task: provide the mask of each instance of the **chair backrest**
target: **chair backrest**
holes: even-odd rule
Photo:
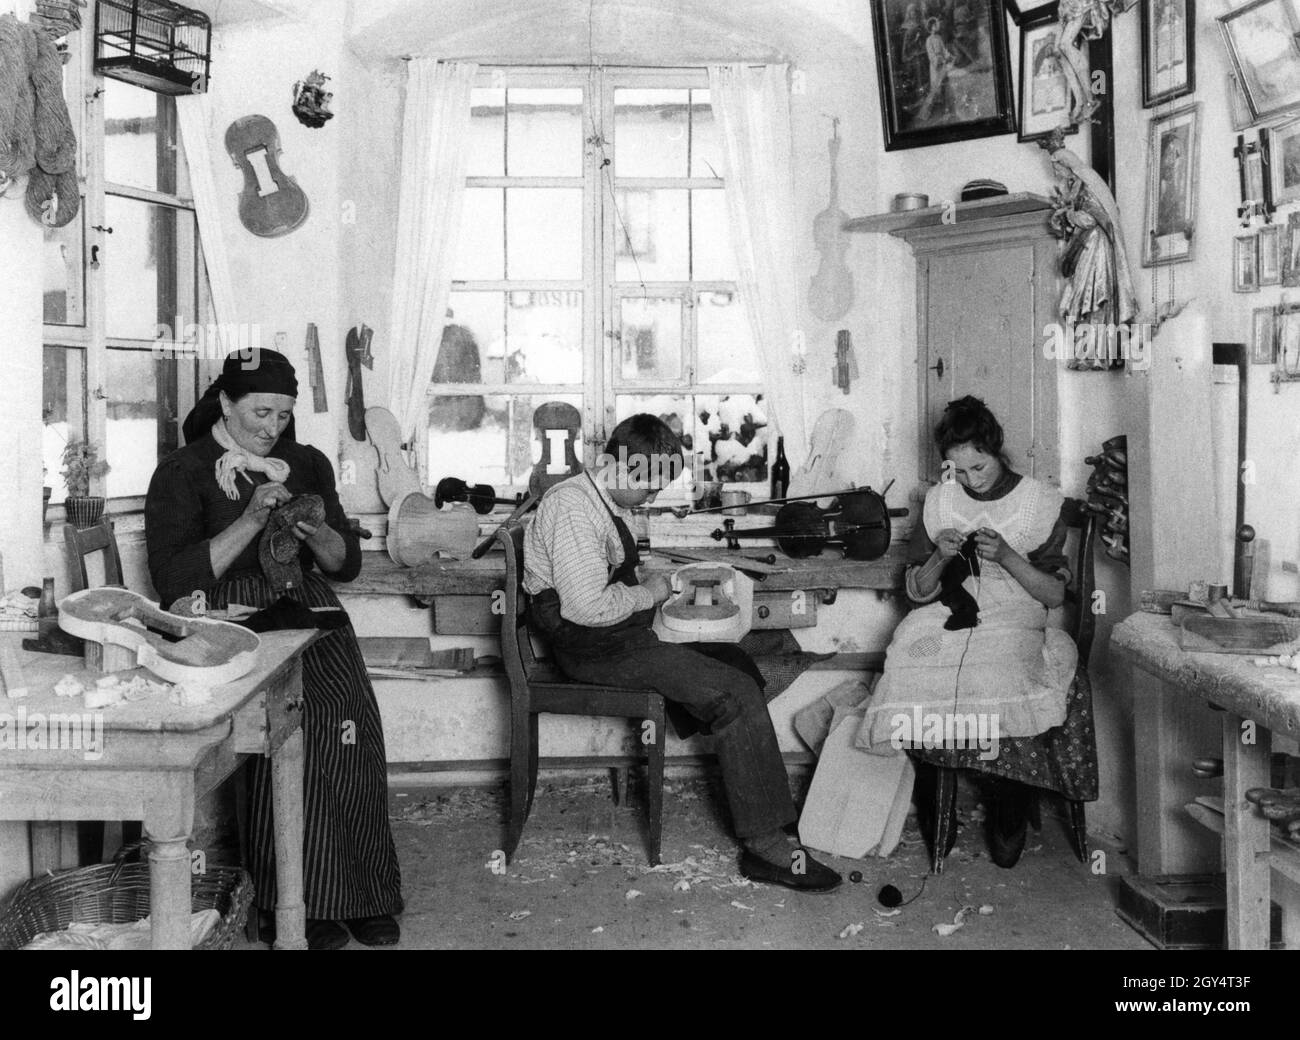
[[[1092,609],[1093,594],[1096,588],[1094,560],[1094,536],[1097,516],[1087,508],[1083,499],[1066,498],[1064,514],[1068,527],[1077,533],[1072,583],[1066,589],[1066,601],[1074,606],[1074,616],[1068,630],[1078,649],[1078,659],[1081,665],[1086,667],[1091,652],[1096,626],[1095,616]]]
[[[532,648],[527,625],[525,596],[523,590],[523,548],[524,526],[510,521],[499,528],[495,537],[505,551],[505,564],[504,609],[501,628],[501,648],[503,660],[512,691],[522,691],[526,689],[527,676],[535,664],[536,659]]]
[[[64,523],[64,537],[68,559],[68,568],[73,592],[84,590],[90,586],[85,557],[96,552],[103,552],[104,585],[123,587],[123,576],[121,562],[112,521],[105,517],[95,526],[80,529],[70,523]]]

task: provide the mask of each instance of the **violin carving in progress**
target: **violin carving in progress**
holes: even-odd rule
[[[731,566],[720,564],[693,564],[678,569],[671,578],[673,593],[657,613],[652,627],[662,641],[676,643],[704,641],[721,642],[737,642],[752,628],[753,580]]]
[[[165,681],[210,686],[233,682],[253,669],[261,642],[256,634],[236,624],[200,617],[185,617],[167,612],[135,591],[105,587],[74,592],[60,603],[59,624],[64,631],[104,647],[121,647],[135,658],[125,666],[145,667]]]
[[[296,180],[281,169],[278,160],[281,150],[278,132],[271,119],[261,115],[252,115],[235,120],[225,134],[225,144],[232,161],[244,174],[244,185],[239,198],[239,216],[246,229],[260,237],[278,237],[293,231],[306,220],[309,212],[309,201]]]

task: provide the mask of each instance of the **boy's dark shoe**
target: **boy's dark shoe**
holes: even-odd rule
[[[802,871],[795,871],[795,864],[800,861],[792,854],[790,862],[783,865],[777,865],[745,849],[741,855],[739,863],[740,874],[753,881],[781,885],[795,890],[813,893],[823,893],[831,891],[842,884],[842,878],[838,873],[813,859],[804,849],[801,860]]]

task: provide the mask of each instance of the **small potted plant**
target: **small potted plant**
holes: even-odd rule
[[[109,469],[108,463],[99,457],[97,446],[78,439],[72,439],[66,445],[62,454],[62,473],[67,491],[65,509],[68,519],[79,529],[94,526],[102,518],[105,502],[103,496],[90,496],[90,482],[105,475]]]

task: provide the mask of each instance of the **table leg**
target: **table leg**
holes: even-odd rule
[[[272,756],[272,795],[275,826],[276,877],[277,889],[275,949],[307,950],[305,935],[305,907],[303,889],[303,772],[304,762],[303,735],[300,729],[294,731]]]
[[[1243,718],[1227,711],[1223,718],[1224,792],[1225,826],[1224,847],[1227,881],[1227,937],[1229,949],[1268,949],[1270,924],[1270,834],[1268,822],[1245,797],[1246,790],[1253,787],[1268,787],[1270,778],[1271,732],[1254,723],[1252,735],[1243,730]],[[1245,736],[1254,736],[1253,744],[1243,740]]]
[[[182,783],[179,789],[164,781],[163,789],[158,791],[153,804],[145,807],[144,834],[149,843],[151,943],[154,950],[191,949],[191,868],[188,844],[193,824],[193,806],[192,791]]]

